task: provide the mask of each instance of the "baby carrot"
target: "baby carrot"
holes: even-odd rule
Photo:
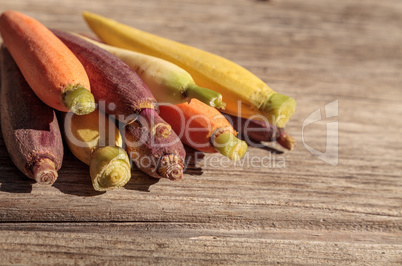
[[[0,32],[4,42],[18,66],[27,82],[35,93],[44,103],[57,110],[66,112],[70,110],[75,113],[80,115],[92,112],[95,108],[93,95],[91,94],[89,80],[84,68],[80,62],[72,52],[49,30],[42,24],[36,20],[17,11],[9,10],[2,13],[0,17]]]
[[[56,180],[58,176],[58,171],[62,165],[64,148],[57,118],[53,109],[43,103],[34,93],[25,80],[8,50],[2,45],[0,50],[1,58],[1,78],[2,82],[0,102],[1,110],[1,131],[3,135],[4,142],[10,157],[16,166],[23,174],[41,184],[53,184]]]
[[[78,159],[86,164],[90,167],[90,175],[94,189],[98,191],[103,191],[115,189],[123,186],[131,179],[131,169],[128,155],[125,150],[121,148],[122,144],[122,137],[113,120],[105,114],[97,109],[88,115],[75,115],[70,112],[62,114],[62,128],[64,132],[64,138],[70,150]]]
[[[189,103],[184,103],[176,105],[160,105],[160,114],[163,119],[170,124],[177,135],[179,136],[183,143],[200,151],[213,153],[214,152],[219,152],[223,155],[233,160],[238,160],[243,157],[247,150],[247,143],[236,138],[237,133],[226,118],[216,109],[196,99],[192,99]]]

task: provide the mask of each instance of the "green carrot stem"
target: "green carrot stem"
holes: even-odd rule
[[[38,161],[33,165],[32,170],[33,176],[35,181],[40,184],[47,184],[49,185],[53,184],[56,180],[58,176],[57,169],[56,171],[54,162],[49,159],[45,158]]]
[[[232,132],[226,131],[222,132],[224,133],[219,133],[223,131],[217,130],[214,133],[211,138],[211,142],[214,147],[218,152],[232,160],[240,160],[245,154],[247,150],[247,145],[245,141],[242,141],[235,137]]]
[[[219,93],[209,89],[200,87],[194,84],[191,84],[187,89],[185,92],[188,98],[195,98],[208,105],[212,107],[214,107],[218,109],[225,109],[226,104],[222,101],[222,95]]]
[[[92,181],[93,186],[95,190],[100,191],[104,191],[118,188],[123,186],[130,180],[131,176],[131,169],[129,160],[128,155],[125,150],[119,147],[113,146],[107,146],[102,148],[98,149],[93,153],[91,157],[90,170],[90,174]]]
[[[270,124],[276,125],[276,126],[281,128],[285,126],[285,125],[288,120],[288,118],[292,116],[294,112],[296,107],[296,103],[294,99],[288,96],[283,95],[275,93],[268,100],[262,107],[261,111],[267,118]]]
[[[91,92],[82,86],[78,84],[79,85],[71,85],[66,88],[63,93],[62,98],[64,104],[69,110],[78,115],[83,115],[91,113],[95,110],[95,101],[94,97]]]
[[[147,129],[149,133],[156,137],[161,137],[166,138],[170,135],[171,131],[171,126],[162,119],[156,111],[155,109],[149,108],[145,108],[140,112],[140,116],[138,121],[141,125]]]

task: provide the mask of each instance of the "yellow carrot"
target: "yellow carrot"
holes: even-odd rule
[[[90,174],[94,189],[98,191],[104,191],[118,188],[125,185],[131,179],[131,168],[128,156],[125,150],[121,148],[122,144],[122,137],[114,123],[113,120],[97,109],[88,115],[82,115],[78,116],[69,112],[63,115],[63,124],[65,140],[72,153],[81,161],[90,166]]]
[[[261,114],[265,116],[270,123],[283,128],[294,112],[296,104],[293,98],[277,93],[269,87],[263,81],[246,69],[235,63],[219,56],[196,48],[148,33],[118,22],[111,19],[88,12],[84,12],[83,15],[90,28],[106,43],[115,46],[136,51],[161,58],[171,62],[186,70],[193,78],[196,84],[202,87],[211,89],[222,94],[223,100],[226,104],[225,112],[231,114],[248,118],[256,114]],[[238,108],[240,102],[241,109]]]

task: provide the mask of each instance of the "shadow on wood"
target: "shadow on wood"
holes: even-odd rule
[[[125,186],[126,189],[133,190],[144,191],[149,192],[151,186],[159,182],[160,179],[149,176],[142,172],[133,164],[132,175],[131,179]],[[202,161],[205,156],[205,154],[194,149],[188,146],[184,145],[186,152],[185,164],[183,173],[193,175],[202,175],[203,173],[202,168],[196,166],[198,162]]]
[[[12,193],[30,193],[32,190],[32,186],[35,182],[27,177],[19,171],[12,161],[5,146],[3,137],[0,126],[0,168],[2,169],[3,173],[7,173],[7,175],[0,175],[0,191]]]
[[[257,143],[251,142],[250,142],[247,144],[251,147],[257,148],[268,151],[269,153],[276,154],[282,154],[285,152],[274,148],[267,145],[262,142]]]
[[[95,191],[92,184],[88,166],[77,159],[74,156],[68,148],[66,148],[64,156],[63,165],[59,171],[59,175],[57,181],[52,185],[63,193],[78,196],[97,196],[106,192],[101,192]]]
[[[4,192],[13,193],[31,193],[32,189],[32,185],[36,182],[26,177],[16,169],[14,174],[14,170],[11,176],[5,177],[0,177],[0,191]]]
[[[186,153],[185,163],[184,170],[184,174],[195,175],[201,175],[203,174],[203,170],[201,167],[197,167],[197,164],[202,162],[205,156],[205,153],[199,151],[189,146],[185,145],[184,146]]]
[[[131,173],[132,173],[132,176],[130,180],[124,187],[125,189],[149,192],[151,186],[159,182],[160,179],[149,176],[141,171],[137,167],[133,166]]]

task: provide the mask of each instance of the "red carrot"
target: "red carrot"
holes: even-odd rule
[[[78,114],[86,114],[91,112],[95,109],[93,96],[90,91],[90,87],[88,77],[82,65],[72,52],[55,36],[42,24],[34,19],[18,12],[10,10],[3,12],[0,18],[0,32],[4,42],[18,66],[26,80],[37,96],[46,104],[58,110],[66,112],[70,110]]]
[[[200,151],[207,152],[219,152],[230,159],[237,160],[245,155],[247,148],[246,143],[236,138],[237,133],[223,115],[216,109],[207,105],[196,99],[192,99],[190,103],[186,103],[175,105],[166,105],[160,106],[160,114],[164,120],[168,122],[176,133],[181,138],[182,142]]]

